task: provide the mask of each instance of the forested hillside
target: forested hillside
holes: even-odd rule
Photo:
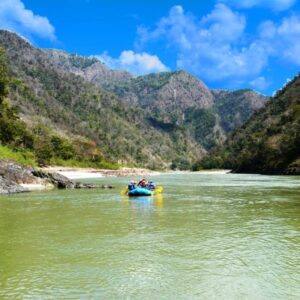
[[[236,172],[254,173],[275,174],[300,174],[300,76],[298,75],[273,97],[264,108],[255,112],[248,122],[234,132],[223,147],[213,152],[207,157],[200,161],[195,167],[196,169],[203,168],[232,168]]]
[[[252,112],[266,102],[267,98],[252,91],[211,91],[199,80],[184,71],[170,72],[135,77],[124,71],[113,71],[94,58],[87,58],[55,50],[44,50],[38,49],[13,33],[1,30],[0,35],[0,44],[6,52],[9,77],[7,105],[16,111],[16,116],[33,136],[35,152],[40,162],[51,163],[57,155],[62,161],[73,159],[84,160],[79,154],[86,148],[90,149],[92,158],[103,161],[107,160],[125,164],[137,165],[153,168],[188,168],[208,150],[223,143],[229,133],[248,119]],[[53,135],[63,140],[64,146],[70,150],[67,155],[59,155],[64,152],[59,148],[51,154],[44,153],[44,149],[55,149],[54,145],[49,145]],[[45,137],[37,142],[36,136]]]
[[[65,70],[79,75],[98,86],[119,96],[127,107],[141,107],[149,124],[159,130],[170,132],[175,132],[182,128],[189,136],[206,150],[223,143],[229,133],[247,120],[255,110],[262,107],[269,98],[250,90],[229,91],[217,90],[210,91],[205,84],[198,79],[184,71],[166,72],[135,77],[131,76],[126,72],[110,70],[97,59],[68,54],[57,50],[45,50],[54,62]]]
[[[111,93],[99,88],[80,77],[60,69],[54,64],[45,52],[35,48],[27,42],[16,35],[6,31],[0,31],[0,43],[6,50],[9,73],[11,78],[9,98],[12,104],[18,107],[23,120],[32,128],[37,126],[49,128],[70,139],[85,138],[95,142],[100,149],[106,159],[127,163],[137,164],[154,168],[160,168],[168,166],[172,161],[182,157],[191,161],[202,155],[203,151],[201,146],[188,137],[183,130],[178,130],[171,135],[166,132],[158,130],[148,124],[140,107],[127,108],[121,99]]]
[[[8,69],[6,61],[6,57],[4,49],[0,47],[0,157],[15,160],[21,163],[33,165],[51,164],[62,164],[66,163],[70,165],[102,167],[116,167],[104,160],[101,152],[94,142],[83,137],[78,137],[68,138],[60,134],[55,130],[48,127],[40,122],[31,122],[28,124],[21,120],[17,106],[12,106],[11,101],[7,98],[9,95],[9,91],[12,87],[20,89],[20,81],[10,77],[8,74]],[[17,95],[23,99],[22,95],[19,90]],[[21,89],[26,89],[23,85]]]

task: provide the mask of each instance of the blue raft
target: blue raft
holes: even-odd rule
[[[136,188],[130,191],[128,191],[128,196],[150,196],[154,194],[154,192],[149,190],[145,188],[137,187],[139,188]]]

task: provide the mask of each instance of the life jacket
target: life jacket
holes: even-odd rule
[[[151,190],[155,190],[156,187],[154,183],[152,183],[148,185],[148,189]]]
[[[130,191],[135,189],[135,185],[133,184],[129,184],[128,187],[129,192]]]

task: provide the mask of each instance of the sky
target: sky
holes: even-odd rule
[[[183,70],[189,72],[201,80],[211,89],[239,89],[250,88],[269,96],[300,72],[300,0],[162,0],[10,0],[0,0],[0,28],[13,31],[23,36],[37,47],[62,49],[68,52],[88,56],[95,56],[111,68],[127,70],[137,76],[157,72]]]

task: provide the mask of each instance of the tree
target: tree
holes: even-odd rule
[[[8,86],[9,81],[8,74],[8,70],[6,62],[5,52],[3,48],[1,46],[0,49],[0,105],[2,104],[5,97],[7,96],[8,92],[7,86]]]

